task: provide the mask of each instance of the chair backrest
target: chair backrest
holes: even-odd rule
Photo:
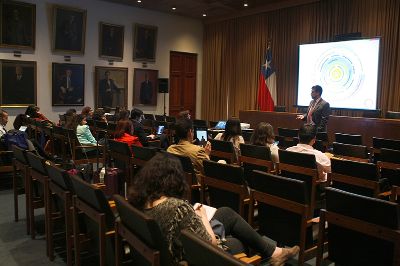
[[[225,252],[221,249],[212,245],[212,244],[200,238],[193,233],[187,230],[181,230],[181,240],[185,253],[185,260],[191,265],[214,265],[235,266],[239,266],[248,265],[244,263]]]
[[[331,164],[333,187],[350,192],[362,195],[369,196],[374,196],[378,191],[376,190],[378,186],[379,178],[378,168],[375,164],[371,163],[360,162],[349,160],[331,158]],[[372,181],[374,182],[367,182]]]
[[[341,157],[350,159],[363,161],[368,162],[369,160],[368,148],[366,146],[360,145],[356,145],[348,144],[333,142],[333,154],[338,156]]]
[[[389,235],[390,231],[399,230],[400,226],[400,213],[399,206],[392,202],[366,197],[332,188],[326,188],[326,213],[328,224],[328,244],[329,259],[339,264],[346,265],[399,265],[393,262],[394,253],[399,247],[399,232],[395,233],[397,236],[391,237],[397,245],[397,248],[389,241],[382,239]],[[386,233],[382,234],[383,229]],[[397,253],[397,259],[399,258]]]
[[[131,156],[132,153],[130,148],[128,144],[126,143],[113,140],[109,140],[108,142],[108,146],[110,151],[122,154],[122,155]]]
[[[245,130],[243,131],[242,132],[242,136],[245,142],[245,143],[249,143],[251,139],[252,134],[253,136],[253,131],[251,130]]]
[[[288,137],[295,138],[293,137],[298,137],[299,129],[282,128],[278,127],[278,134],[279,136]]]
[[[166,121],[169,123],[176,123],[176,118],[172,116],[166,116]]]
[[[395,150],[400,150],[400,140],[391,139],[387,139],[383,138],[373,137],[373,148],[378,149],[385,148]]]
[[[166,245],[166,241],[163,236],[159,226],[155,220],[149,217],[141,211],[134,207],[122,197],[118,195],[114,195],[115,202],[120,218],[121,222],[129,231],[140,239],[144,244],[150,248],[160,251],[161,261],[161,265],[171,265],[172,259]],[[135,246],[132,247],[135,249]]]
[[[214,161],[219,161],[217,160],[224,159],[228,164],[234,162],[236,157],[234,147],[232,142],[230,141],[226,141],[220,140],[210,139],[210,141],[212,149],[210,158]]]
[[[302,221],[308,217],[308,210],[310,203],[310,196],[307,191],[306,182],[262,172],[257,170],[253,172],[254,178],[254,185],[252,193],[252,198],[258,202],[258,214],[259,234],[266,235],[279,243],[290,246],[295,245],[299,245]],[[307,233],[307,240],[309,246],[312,242],[312,231],[310,227]]]
[[[275,106],[274,109],[275,112],[286,112],[286,106]]]
[[[204,160],[203,163],[204,170],[204,174],[206,178],[210,178],[216,180],[218,184],[212,184],[206,180],[205,185],[208,185],[209,191],[210,202],[211,206],[218,208],[219,207],[227,206],[233,209],[238,213],[243,214],[240,209],[241,203],[241,198],[243,199],[244,194],[247,193],[248,195],[246,183],[244,179],[243,173],[243,169],[239,166],[219,163],[207,160]],[[231,187],[237,188],[235,192],[231,189]],[[225,187],[220,184],[226,184]]]
[[[388,178],[389,181],[391,185],[395,185],[400,186],[400,150],[394,150],[390,149],[382,148],[379,155],[379,160],[377,163],[380,169],[382,178]]]
[[[240,144],[241,155],[239,160],[244,170],[244,176],[248,183],[250,187],[252,187],[253,179],[251,173],[254,170],[259,170],[264,172],[268,172],[273,170],[273,163],[271,159],[271,152],[268,146],[261,146],[246,144]]]
[[[340,133],[335,133],[335,142],[347,144],[358,145],[362,145],[362,136],[360,135],[356,135]]]
[[[32,169],[43,175],[48,176],[47,171],[45,167],[45,160],[44,158],[34,154],[35,153],[30,152],[26,152],[27,161],[28,161]]]
[[[375,110],[364,110],[363,113],[363,117],[372,118],[380,118],[381,116],[381,110],[379,109]]]
[[[98,129],[107,130],[108,126],[107,122],[103,121],[96,120],[94,121],[96,129]]]
[[[193,122],[193,126],[196,127],[208,127],[208,124],[206,120],[194,119]]]
[[[381,161],[394,163],[399,164],[400,164],[400,150],[396,150],[392,149],[382,148],[381,150],[380,159]]]
[[[213,128],[217,125],[218,121],[209,121],[209,127],[212,128]]]
[[[162,115],[155,115],[155,120],[157,121],[161,121],[165,122],[165,117]]]
[[[133,156],[138,159],[140,159],[144,161],[148,161],[149,160],[156,154],[157,150],[157,148],[151,147],[142,147],[133,145],[131,146],[132,150]]]
[[[316,139],[319,140],[326,142],[328,142],[328,136],[327,132],[317,132]]]
[[[279,166],[280,175],[285,177],[294,179],[304,181],[306,185],[307,194],[309,195],[310,199],[310,214],[312,213],[315,206],[315,196],[316,192],[317,180],[319,179],[315,155],[295,152],[284,150],[279,150]]]
[[[143,114],[145,119],[150,120],[155,120],[155,118],[153,114]]]
[[[67,172],[65,170],[58,167],[50,164],[46,164],[46,168],[50,179],[53,182],[63,189],[69,191],[74,192],[71,179]]]
[[[13,152],[14,157],[20,162],[25,165],[28,165],[27,156],[26,158],[26,153],[27,151],[16,146],[17,145],[13,145],[12,144],[11,149]]]
[[[100,213],[105,213],[106,226],[108,230],[114,227],[115,218],[111,210],[108,202],[103,192],[100,188],[95,187],[76,176],[71,176],[71,180],[74,191],[77,197],[84,202],[90,206],[96,211]]]
[[[388,111],[387,111],[385,115],[385,118],[390,119],[400,119],[400,112]]]

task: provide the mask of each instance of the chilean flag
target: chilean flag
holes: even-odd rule
[[[273,111],[275,106],[276,98],[276,79],[275,70],[271,66],[272,56],[272,52],[270,47],[268,47],[265,59],[265,63],[261,67],[259,82],[258,97],[258,102],[259,110],[264,111]]]

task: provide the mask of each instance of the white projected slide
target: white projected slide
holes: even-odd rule
[[[325,43],[307,44],[299,45],[299,69],[297,106],[308,106],[311,99],[311,87],[315,85],[321,85],[323,89],[322,98],[329,102],[332,108],[364,109],[373,110],[377,108],[377,92],[379,53],[379,38],[367,39]]]

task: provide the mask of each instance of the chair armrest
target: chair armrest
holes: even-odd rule
[[[257,265],[259,265],[261,261],[261,256],[257,255],[255,255],[251,257],[244,257],[240,258],[240,260],[248,264]]]

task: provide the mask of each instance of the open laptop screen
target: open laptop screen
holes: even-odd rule
[[[164,128],[163,124],[162,126],[161,124],[159,127],[158,125],[157,131],[157,135],[159,135],[163,134]]]
[[[218,121],[217,125],[216,123],[215,129],[225,129],[226,121],[222,121],[223,120],[219,121]]]

